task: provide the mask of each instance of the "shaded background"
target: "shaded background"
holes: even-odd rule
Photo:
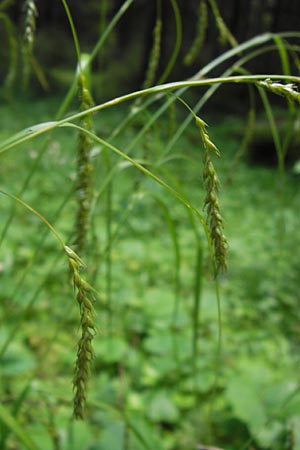
[[[156,0],[137,0],[130,7],[106,42],[106,46],[102,50],[93,67],[96,79],[96,93],[98,98],[116,95],[140,87],[144,79],[148,60],[153,40],[152,35],[156,17]],[[35,54],[47,77],[50,92],[56,92],[69,85],[76,62],[76,58],[70,30],[64,9],[60,1],[44,0],[36,2],[39,13],[36,33]],[[218,2],[221,14],[237,41],[241,42],[266,31],[276,32],[300,29],[300,2],[296,0],[285,1],[281,0],[223,0]],[[199,0],[178,0],[182,23],[182,42],[180,52],[174,69],[169,77],[169,81],[182,79],[190,76],[203,65],[228,48],[228,45],[221,45],[213,16],[209,7],[209,23],[205,43],[194,63],[188,67],[184,65],[183,60],[195,38]],[[69,5],[79,37],[82,51],[90,52],[97,41],[101,33],[122,4],[122,0],[102,1],[99,8],[99,0],[89,0],[83,1],[69,0]],[[161,50],[158,77],[166,66],[174,47],[175,37],[175,23],[173,10],[170,0],[162,0],[162,19],[163,25]],[[280,73],[278,54],[268,57],[267,68],[265,58],[255,60],[255,67],[251,66],[251,71]],[[11,16],[21,39],[23,28],[22,0],[14,1],[5,11]],[[2,44],[0,57],[5,63],[8,58],[7,46]],[[7,38],[5,30],[1,28],[0,37],[4,43]],[[33,82],[32,89],[40,89]],[[5,74],[1,70],[1,79]]]
[[[248,87],[227,85],[205,107],[203,118],[209,123],[209,136],[225,155],[216,164],[222,185],[222,202],[230,251],[229,273],[222,278],[222,312],[224,323],[224,377],[216,388],[216,358],[217,330],[214,287],[209,275],[209,264],[195,234],[195,225],[181,206],[154,183],[96,145],[92,148],[95,179],[93,183],[96,198],[90,235],[87,277],[101,293],[98,305],[99,334],[95,340],[95,376],[91,377],[89,399],[137,412],[136,425],[153,449],[166,448],[195,448],[201,442],[227,448],[241,448],[249,438],[255,438],[252,449],[299,450],[300,446],[299,332],[300,231],[299,226],[299,177],[287,167],[286,179],[275,168],[278,159],[268,121],[261,113],[251,128],[245,114],[236,114],[243,107],[249,109]],[[53,444],[74,450],[121,450],[128,426],[117,417],[111,417],[91,404],[93,416],[89,423],[76,425],[75,434],[68,431],[70,412],[71,381],[78,328],[77,305],[72,306],[72,294],[67,267],[57,263],[57,242],[42,242],[44,226],[19,207],[2,249],[0,262],[2,342],[13,332],[12,346],[5,356],[5,380],[1,384],[4,406],[15,408],[23,401],[20,422],[44,450]],[[152,169],[159,176],[186,193],[192,204],[200,206],[205,197],[200,176],[202,155],[199,131],[191,125],[173,147],[168,147],[178,126],[189,113],[182,105],[157,119],[148,130],[142,131],[151,116],[151,108],[126,123],[129,103],[125,107],[111,108],[94,118],[95,131]],[[61,128],[44,140],[31,140],[23,149],[2,154],[0,169],[2,186],[17,194],[25,186],[24,199],[40,212],[63,233],[71,236],[74,221],[77,136],[70,128]],[[34,74],[25,93],[21,89],[22,61],[19,49],[19,85],[15,81],[11,104],[0,101],[1,141],[28,126],[51,120],[74,78],[76,57],[70,29],[60,0],[40,0],[34,53],[48,80],[48,91],[44,93]],[[142,87],[152,43],[152,32],[156,18],[156,0],[136,0],[121,20],[93,64],[93,96],[97,102]],[[239,42],[266,31],[290,30],[298,27],[300,2],[218,1],[222,16]],[[195,37],[199,1],[181,0],[179,4],[183,31],[182,47],[168,81],[190,76],[229,47],[221,44],[211,11],[205,44],[191,67],[182,63]],[[108,23],[123,2],[70,0],[69,4],[79,36],[82,51],[90,52]],[[163,25],[162,48],[158,78],[166,67],[175,43],[175,22],[170,0],[163,0]],[[196,329],[195,322],[200,258],[204,259],[199,338],[199,366],[194,363],[190,328]],[[281,116],[275,110],[277,131],[285,144],[291,137],[290,121],[296,114],[289,114],[285,99],[279,97]],[[275,52],[252,63],[252,71],[282,73],[281,60]],[[11,1],[6,11],[12,19],[20,42],[23,32],[22,2]],[[0,25],[0,75],[4,80],[8,59],[8,37]],[[182,300],[179,323],[169,324],[178,297]],[[4,228],[10,214],[11,203],[2,201],[0,209]],[[28,373],[33,389],[23,398],[23,384]],[[102,305],[102,296],[113,301],[107,311]],[[117,137],[112,134],[125,120],[125,126]],[[78,111],[80,98],[75,97],[73,111]],[[224,106],[207,114],[218,101]],[[178,241],[181,263],[175,262]],[[73,436],[75,446],[67,441],[69,434]],[[278,97],[270,95],[273,106]],[[192,89],[197,97],[201,89]],[[243,160],[251,157],[251,166]],[[296,141],[297,159],[300,146]],[[12,443],[11,448],[24,448]]]

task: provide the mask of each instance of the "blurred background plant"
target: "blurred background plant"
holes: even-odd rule
[[[96,329],[85,422],[72,420],[72,375],[78,338],[79,318],[68,267],[55,239],[39,218],[1,194],[0,277],[1,281],[0,304],[0,448],[4,450],[38,449],[73,450],[183,450],[212,445],[231,450],[300,450],[299,320],[300,238],[298,214],[299,206],[299,105],[273,93],[262,83],[222,83],[223,76],[248,77],[253,73],[276,74],[277,83],[297,83],[299,74],[299,34],[297,30],[300,5],[296,2],[217,1],[127,1],[43,2],[4,0],[0,3],[2,68],[0,117],[1,189],[19,197],[45,217],[85,261],[84,276],[95,289]],[[222,157],[213,162],[220,181],[219,199],[228,244],[228,272],[215,278],[211,262],[211,245],[202,215],[206,194],[201,177],[204,155],[199,131],[193,123],[195,113],[210,125],[207,137]],[[191,77],[199,87],[174,85],[171,96],[167,88],[155,89],[155,85]],[[109,100],[128,93],[128,102],[104,104]],[[84,232],[81,249],[73,225]],[[129,94],[145,86],[148,95]],[[90,113],[92,105],[100,111]]]

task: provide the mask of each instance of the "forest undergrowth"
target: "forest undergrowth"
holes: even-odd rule
[[[178,59],[181,33],[180,10],[175,0],[171,0],[176,31],[174,48],[164,72],[158,77],[161,35],[161,4],[158,0],[152,48],[143,88],[103,101],[93,97],[93,60],[105,46],[105,40],[134,1],[127,0],[109,23],[90,53],[82,53],[68,2],[61,0],[73,37],[76,64],[73,81],[64,99],[54,95],[13,95],[14,53],[2,91],[4,100],[0,107],[1,205],[0,254],[0,356],[1,362],[0,449],[77,450],[183,450],[212,445],[231,450],[300,450],[299,319],[299,175],[297,171],[299,114],[298,33],[264,34],[239,45],[222,19],[216,1],[199,1],[199,33],[184,61],[194,61],[204,41],[205,17],[209,8],[221,38],[230,47],[187,80],[168,83],[168,77]],[[35,74],[43,86],[43,73],[34,60],[36,8],[34,0],[25,1],[26,20],[22,51],[23,82],[26,87]],[[243,85],[249,109],[243,116],[226,113],[226,107],[211,107],[224,87],[232,94]],[[269,52],[277,52],[281,73],[252,75],[246,63]],[[13,52],[15,38],[4,0],[2,13]]]

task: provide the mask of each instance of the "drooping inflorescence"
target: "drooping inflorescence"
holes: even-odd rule
[[[225,271],[227,268],[227,240],[223,232],[224,226],[224,222],[220,212],[220,207],[218,195],[220,185],[218,177],[211,158],[212,153],[219,157],[220,157],[220,153],[216,146],[210,139],[206,129],[207,125],[203,120],[196,116],[196,125],[200,132],[201,139],[205,150],[204,159],[203,178],[206,191],[206,197],[204,203],[204,207],[207,213],[207,223],[214,251],[215,267],[216,275],[221,271]]]
[[[93,306],[93,288],[80,276],[80,269],[84,266],[78,255],[69,247],[65,246],[65,251],[68,257],[70,269],[72,274],[74,288],[76,293],[76,298],[79,305],[81,321],[81,336],[78,343],[77,352],[77,357],[75,365],[75,371],[73,380],[74,396],[74,407],[73,405],[74,417],[77,419],[83,419],[85,411],[87,384],[89,377],[91,364],[93,356],[92,340],[95,334],[96,330],[94,319],[95,314]]]
[[[258,86],[268,90],[274,94],[282,96],[291,101],[296,101],[294,102],[300,103],[300,94],[298,90],[296,85],[292,83],[284,84],[283,84],[279,81],[273,81],[269,78],[263,81],[259,81],[255,84]]]
[[[232,47],[236,47],[238,45],[236,40],[229,29],[221,15],[216,1],[214,0],[208,0],[209,3],[219,32],[219,39],[222,44],[225,44],[227,41]]]
[[[153,32],[153,44],[150,56],[147,70],[146,74],[146,78],[143,85],[144,88],[150,88],[154,83],[159,61],[161,49],[162,24],[161,18],[158,15]]]

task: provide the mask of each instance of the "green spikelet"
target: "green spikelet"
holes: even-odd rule
[[[24,23],[23,46],[22,45],[23,61],[23,82],[25,88],[28,83],[30,72],[31,59],[33,52],[34,40],[36,28],[36,20],[38,13],[35,2],[34,0],[24,0],[24,12],[25,18]]]
[[[93,290],[89,284],[83,280],[80,274],[80,269],[84,266],[78,255],[70,248],[65,245],[65,251],[68,257],[70,269],[72,274],[74,289],[76,293],[76,298],[80,309],[81,325],[81,336],[78,343],[77,353],[77,357],[75,365],[75,372],[73,380],[74,396],[73,406],[74,416],[77,419],[84,419],[86,402],[87,385],[90,373],[90,369],[93,356],[92,340],[95,334],[96,330],[94,319],[95,314],[93,304],[94,299],[92,294]]]
[[[237,41],[236,40],[228,28],[221,15],[217,4],[215,0],[208,0],[212,10],[216,23],[219,33],[219,39],[222,44],[229,42],[232,47],[234,47],[238,45]]]
[[[153,32],[153,45],[150,57],[146,74],[146,78],[142,86],[145,88],[151,87],[154,83],[157,70],[160,56],[161,44],[162,26],[162,22],[160,16],[158,15],[155,26]]]
[[[224,226],[224,222],[220,212],[220,207],[218,195],[220,185],[217,174],[212,161],[211,156],[212,153],[219,157],[220,157],[220,152],[210,139],[206,130],[207,125],[203,120],[196,116],[196,125],[200,132],[201,139],[205,150],[204,159],[203,179],[206,191],[206,197],[204,203],[204,207],[207,213],[207,224],[209,228],[211,240],[214,248],[215,267],[216,271],[215,275],[217,276],[220,271],[226,271],[227,267],[227,240],[223,232]]]
[[[198,14],[198,19],[197,23],[196,34],[193,42],[189,51],[185,57],[184,62],[185,65],[191,65],[194,61],[199,53],[205,40],[208,22],[208,10],[206,0],[200,0]]]
[[[283,84],[279,81],[274,82],[270,79],[265,79],[267,80],[261,81],[256,83],[256,85],[269,91],[277,95],[283,96],[284,97],[288,100],[294,102],[300,103],[300,94],[297,89],[297,87],[294,83]]]
[[[79,132],[77,158],[77,183],[76,187],[77,191],[77,205],[78,203],[75,225],[75,241],[76,249],[79,254],[84,254],[86,247],[87,235],[89,227],[90,206],[91,200],[91,186],[92,166],[90,160],[90,152],[92,145],[92,141],[87,134],[83,132]],[[86,110],[92,106],[93,102],[89,90],[88,91],[85,75],[80,74],[78,80],[79,95],[81,99],[81,110]],[[87,130],[92,131],[92,122],[91,117],[88,115],[82,119],[81,126]]]

